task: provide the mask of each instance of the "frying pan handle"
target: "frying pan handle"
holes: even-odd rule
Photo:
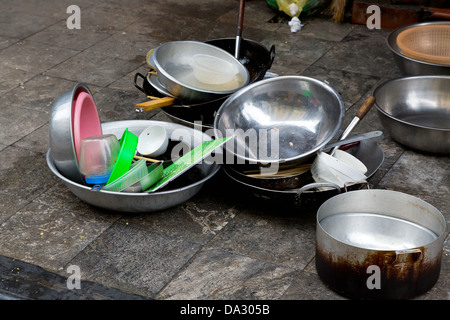
[[[145,76],[138,72],[138,73],[135,74],[134,79],[134,86],[138,89],[144,93],[146,93],[144,89],[142,88],[144,87],[139,86],[137,83],[137,78],[139,77],[143,79],[144,82],[146,80],[145,77]]]

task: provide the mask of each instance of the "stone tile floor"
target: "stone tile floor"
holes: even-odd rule
[[[147,51],[166,41],[191,39],[201,41],[235,35],[239,1],[211,0],[207,2],[166,0],[91,1],[83,0],[5,0],[0,2],[0,225],[0,298],[53,299],[274,299],[284,300],[345,299],[322,284],[315,269],[315,211],[286,204],[276,204],[255,199],[244,193],[235,192],[235,186],[220,172],[192,199],[176,207],[152,214],[134,214],[107,211],[90,206],[76,197],[48,169],[45,158],[49,146],[48,125],[52,104],[59,95],[69,90],[78,82],[87,82],[92,89],[102,122],[122,120],[170,120],[160,109],[136,114],[134,105],[147,99],[133,84],[134,74],[148,72],[145,57]],[[401,76],[385,44],[389,30],[369,30],[365,26],[348,23],[334,24],[329,17],[321,15],[304,19],[305,26],[299,33],[291,33],[287,24],[267,22],[276,14],[261,0],[253,0],[246,3],[243,37],[270,47],[276,45],[276,57],[270,71],[280,75],[304,75],[327,81],[341,93],[348,110],[344,126],[353,118],[356,109],[378,84],[388,79]],[[450,220],[450,181],[449,158],[419,153],[401,146],[386,134],[378,142],[385,154],[385,161],[370,181],[370,187],[401,191],[422,198],[435,206]],[[440,279],[430,291],[416,299],[449,300],[450,242],[445,242]],[[67,290],[65,279],[71,275],[67,270],[69,265],[78,265],[82,273],[82,289]],[[81,29],[68,29],[66,8],[75,3],[81,8]],[[355,131],[384,130],[373,108]]]

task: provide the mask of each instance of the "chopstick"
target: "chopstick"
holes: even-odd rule
[[[297,174],[301,174],[306,172],[310,170],[312,164],[304,164],[293,168],[281,170],[274,174],[262,174],[261,175],[260,170],[252,170],[244,171],[243,173],[248,176],[251,177],[259,178],[282,177],[291,176]]]
[[[158,162],[162,162],[162,160],[153,159],[140,156],[135,155],[134,158],[135,159],[145,159],[146,161],[155,163]]]

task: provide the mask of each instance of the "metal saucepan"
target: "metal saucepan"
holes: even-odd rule
[[[226,175],[236,186],[258,199],[266,200],[271,202],[298,207],[317,207],[326,200],[335,195],[345,190],[347,188],[341,188],[328,184],[334,189],[322,190],[316,188],[321,186],[314,182],[310,172],[305,173],[300,182],[296,181],[289,181],[297,186],[292,189],[276,190],[277,183],[282,188],[287,179],[286,178],[271,182],[268,188],[254,185],[244,180],[243,167],[240,165],[225,165],[223,170]],[[363,140],[359,143],[346,151],[354,156],[358,159],[366,166],[368,170],[366,174],[368,180],[375,174],[384,161],[384,153],[374,139]],[[357,189],[365,186],[367,183],[362,184],[358,183],[349,187],[349,189]]]
[[[411,195],[389,190],[358,190],[340,194],[329,199],[320,206],[317,213],[316,238],[316,269],[321,279],[335,291],[345,296],[361,299],[405,299],[414,297],[427,291],[437,282],[440,273],[443,244],[449,232],[444,216],[434,207],[428,203]]]
[[[394,139],[402,144],[421,151],[440,154],[450,154],[450,76],[416,76],[396,79],[387,81],[379,86],[374,90],[374,95],[376,99],[376,106],[381,122],[393,139]]]
[[[90,187],[76,182],[63,175],[56,167],[52,156],[50,148],[47,154],[47,163],[50,169],[69,189],[73,193],[82,200],[94,206],[115,211],[128,212],[152,212],[166,209],[185,202],[199,192],[206,182],[214,176],[221,168],[220,164],[204,161],[198,164],[162,189],[152,193],[135,193],[113,192],[101,190],[97,192],[92,192]],[[120,138],[126,128],[131,132],[137,135],[150,126],[158,125],[164,127],[167,131],[171,140],[186,144],[192,148],[199,145],[205,141],[211,140],[211,137],[197,130],[180,125],[168,122],[145,120],[126,120],[124,121],[108,122],[102,124],[103,133],[108,133],[113,134]],[[217,149],[216,153],[221,151]],[[180,150],[184,150],[184,146]]]
[[[249,81],[249,74],[247,69],[232,55],[220,48],[203,42],[193,41],[171,41],[163,44],[155,48],[151,56],[155,67],[158,73],[158,78],[161,83],[170,93],[186,102],[199,102],[217,99],[219,97],[228,95],[247,85]],[[201,54],[218,58],[225,61],[236,68],[237,74],[230,83],[214,84],[198,81],[194,75],[192,63],[197,54]]]
[[[345,112],[344,103],[340,95],[332,88],[323,82],[312,78],[300,76],[281,76],[256,82],[240,90],[229,97],[222,105],[216,115],[214,125],[215,137],[221,137],[233,134],[233,139],[226,143],[225,150],[242,162],[257,164],[299,164],[308,160],[334,137],[342,123]]]
[[[390,33],[387,39],[387,45],[393,54],[394,60],[402,73],[408,76],[423,75],[450,75],[450,66],[438,64],[430,63],[410,58],[402,54],[400,49],[397,44],[397,38],[399,34],[403,31],[413,27],[428,25],[442,24],[446,25],[450,25],[450,21],[440,21],[436,22],[429,22],[416,24],[412,24],[407,26],[401,27],[395,30]]]

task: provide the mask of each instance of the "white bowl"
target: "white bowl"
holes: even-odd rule
[[[209,55],[201,54],[197,54],[193,56],[192,66],[195,78],[199,81],[204,83],[217,84],[223,84],[231,81],[239,72],[238,68],[231,63],[221,58]]]
[[[312,175],[314,180],[317,182],[325,181],[334,183],[342,187],[347,183],[364,181],[368,178],[363,174],[368,170],[365,169],[364,173],[351,165],[340,159],[323,152],[318,152],[318,154],[312,165],[311,170]],[[352,157],[354,156],[348,155]]]
[[[169,140],[168,135],[166,129],[160,126],[151,126],[146,129],[139,135],[138,140],[137,150],[141,155],[148,156],[156,157],[161,155],[165,153],[167,149]]]
[[[344,162],[364,174],[368,171],[367,167],[361,161],[349,153],[345,151],[338,149],[334,152],[333,157],[334,157]]]

